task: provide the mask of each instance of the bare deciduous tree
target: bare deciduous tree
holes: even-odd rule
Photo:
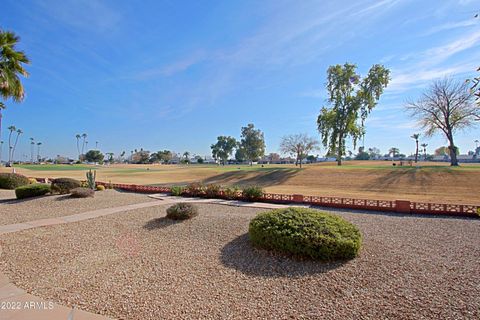
[[[418,101],[407,103],[406,108],[413,118],[417,119],[419,123],[425,131],[425,136],[431,136],[439,131],[443,133],[447,139],[449,143],[451,166],[458,166],[456,147],[454,141],[454,133],[477,124],[476,119],[480,118],[480,111],[473,101],[473,95],[470,89],[466,83],[456,81],[451,78],[444,78],[446,79],[434,81],[428,90],[426,90]]]
[[[302,166],[302,160],[306,158],[309,152],[318,149],[319,142],[313,138],[310,137],[305,134],[293,134],[295,135],[290,135],[283,137],[280,145],[280,149],[283,153],[290,154],[296,156],[296,164]]]

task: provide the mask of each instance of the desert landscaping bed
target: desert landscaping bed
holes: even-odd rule
[[[247,237],[248,223],[262,209],[205,204],[198,204],[200,214],[188,221],[174,222],[164,218],[166,206],[146,208],[79,222],[29,230],[1,236],[2,251],[0,267],[16,285],[44,299],[121,319],[210,318],[318,318],[331,319],[386,318],[397,319],[440,318],[471,319],[480,317],[480,286],[478,280],[478,262],[480,258],[480,220],[357,213],[337,213],[359,227],[363,236],[363,247],[359,257],[348,262],[326,263],[294,259],[251,248]]]
[[[128,193],[111,190],[107,190],[95,193],[95,197],[82,199],[73,198],[68,195],[61,195],[45,196],[20,200],[16,200],[14,190],[0,190],[0,225],[14,224],[41,219],[65,216],[88,211],[150,201],[155,201],[146,195],[140,194]]]

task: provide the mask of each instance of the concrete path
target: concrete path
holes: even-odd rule
[[[32,295],[14,285],[4,274],[0,272],[0,320],[7,320],[21,319],[50,320],[106,320],[110,318],[80,310],[73,310],[67,307],[59,305]],[[131,210],[181,202],[207,203],[243,207],[252,207],[269,209],[284,208],[289,207],[289,205],[234,201],[217,199],[188,198],[168,196],[163,194],[154,194],[149,196],[160,201],[147,202],[110,208],[100,209],[72,215],[55,218],[43,219],[22,223],[0,226],[0,235],[29,229],[39,227],[43,227],[76,222]]]

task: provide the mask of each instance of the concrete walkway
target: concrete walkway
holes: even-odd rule
[[[110,318],[80,310],[73,310],[67,307],[52,303],[27,293],[26,291],[17,287],[9,281],[5,274],[0,271],[0,320],[28,319],[44,320],[106,320]],[[62,217],[36,220],[22,223],[0,226],[0,235],[16,232],[38,227],[44,227],[81,221],[136,209],[144,208],[181,202],[207,203],[233,206],[262,208],[269,209],[284,208],[289,207],[289,205],[234,201],[217,199],[187,198],[169,196],[162,194],[154,194],[149,196],[160,201],[147,202],[116,207],[94,210],[86,212]]]

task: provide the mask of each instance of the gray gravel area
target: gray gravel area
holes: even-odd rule
[[[246,233],[250,219],[263,209],[201,204],[199,216],[184,222],[173,222],[164,218],[166,206],[147,208],[80,222],[19,232],[0,237],[3,249],[0,259],[0,267],[16,285],[45,299],[122,319],[392,319],[480,319],[480,282],[478,278],[480,255],[480,220],[445,218],[436,218],[360,213],[337,213],[359,226],[365,240],[359,258],[344,263],[323,263],[297,260],[250,247]]]
[[[53,218],[75,214],[93,210],[119,206],[150,201],[156,201],[143,194],[119,192],[114,190],[108,190],[96,192],[94,198],[73,198],[68,195],[58,195],[38,197],[21,200],[16,200],[14,191],[8,190],[2,190],[0,193],[0,225],[4,225],[24,222],[47,218]]]

